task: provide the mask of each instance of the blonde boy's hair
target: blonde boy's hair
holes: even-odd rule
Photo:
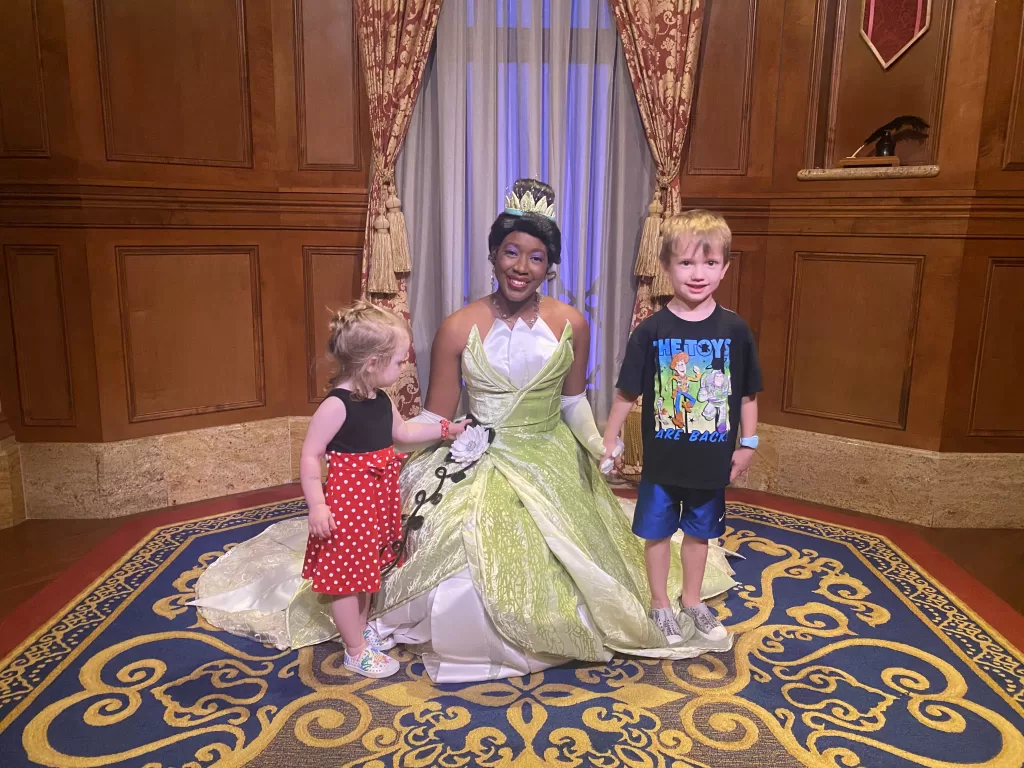
[[[669,267],[677,247],[692,239],[696,239],[702,247],[703,252],[706,257],[713,246],[721,247],[724,264],[729,262],[732,233],[724,218],[717,214],[701,209],[695,209],[666,219],[662,226],[663,243],[659,258],[661,263],[665,268]]]
[[[403,319],[392,313],[363,301],[357,301],[353,306],[335,313],[330,323],[330,336],[327,347],[328,355],[336,367],[329,384],[333,387],[343,381],[349,381],[355,399],[366,399],[374,390],[370,367],[385,367],[397,353],[399,344],[407,342],[410,337],[408,326]]]

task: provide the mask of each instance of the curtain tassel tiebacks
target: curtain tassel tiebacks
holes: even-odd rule
[[[664,207],[662,203],[663,193],[667,195],[667,188],[660,184],[648,209],[648,215],[645,220],[635,268],[635,276],[651,278],[651,297],[655,298],[673,294],[672,288],[660,261],[662,246],[662,230]]]
[[[388,219],[384,214],[379,214],[374,221],[374,230],[369,273],[367,280],[367,292],[374,294],[385,294],[392,295],[398,293],[398,285],[395,275],[392,241]]]
[[[408,234],[404,215],[401,208],[401,201],[397,195],[397,190],[392,183],[391,191],[386,203],[387,212],[386,216],[389,225],[392,250],[392,265],[395,273],[406,274],[411,272],[411,263]]]

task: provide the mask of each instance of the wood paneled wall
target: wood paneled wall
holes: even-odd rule
[[[0,353],[16,363],[0,369],[0,398],[20,440],[110,440],[310,411],[327,375],[320,357],[328,308],[346,303],[356,292],[367,180],[368,136],[353,39],[351,0],[9,0],[0,6],[0,46],[9,53],[0,79]],[[933,0],[931,27],[905,56],[884,72],[857,33],[860,3],[850,0],[717,0],[709,5],[681,188],[687,204],[721,209],[734,228],[734,264],[720,298],[746,316],[758,337],[765,375],[762,418],[784,426],[931,450],[1024,451],[1024,400],[1013,395],[1024,372],[1024,29],[1022,0]],[[929,138],[898,145],[902,162],[938,164],[934,179],[804,182],[796,177],[803,167],[832,167],[878,125],[909,112],[931,123]]]
[[[850,0],[753,0],[740,3],[710,3],[681,191],[687,204],[722,210],[734,228],[741,269],[720,292],[724,304],[734,303],[756,329],[766,378],[761,410],[764,421],[794,428],[930,450],[1024,451],[1024,400],[1013,395],[1024,372],[1024,40],[1021,0],[995,4],[981,0],[933,0],[931,28],[899,61],[884,71],[858,33],[861,4]],[[939,175],[928,179],[807,182],[796,178],[801,168],[833,167],[879,125],[907,112],[921,116],[932,125],[928,139],[902,141],[897,148],[903,164],[938,164]]]
[[[326,378],[321,359],[328,309],[345,305],[357,293],[369,159],[365,98],[359,81],[351,0],[13,0],[0,4],[0,46],[8,55],[0,79],[0,356],[10,362],[0,370],[0,398],[20,440],[94,441],[113,440],[285,415],[307,415]]]

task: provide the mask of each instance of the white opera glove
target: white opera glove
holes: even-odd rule
[[[406,421],[408,423],[439,424],[445,419],[441,416],[424,409],[416,416]],[[401,453],[412,453],[436,444],[440,440],[431,440],[429,441],[409,444],[403,443],[396,443],[395,450]]]
[[[602,436],[598,430],[591,407],[585,396],[585,392],[575,396],[561,396],[561,411],[562,417],[578,441],[597,461],[604,457],[605,450]]]

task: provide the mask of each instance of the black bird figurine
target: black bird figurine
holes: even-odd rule
[[[852,156],[856,156],[859,151],[871,143],[875,143],[875,156],[889,157],[894,155],[897,141],[902,137],[895,137],[894,133],[908,127],[911,133],[920,138],[927,138],[928,123],[921,118],[913,115],[905,115],[896,118],[876,130],[865,140],[863,145]]]

